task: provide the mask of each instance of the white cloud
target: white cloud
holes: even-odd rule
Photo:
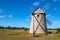
[[[9,14],[8,17],[11,18],[14,16],[11,14]]]
[[[5,18],[5,16],[4,15],[0,15],[0,18]]]
[[[26,17],[29,18],[29,16]]]
[[[46,14],[46,17],[50,17],[52,15],[50,14]]]
[[[26,19],[26,22],[30,20],[28,19]]]
[[[42,0],[40,1],[44,1],[46,0]]]
[[[40,4],[40,0],[39,2],[35,1],[33,4],[33,6],[38,6]]]
[[[53,2],[56,2],[58,0],[53,0]]]
[[[25,20],[26,22],[30,20],[28,19],[31,17],[27,16],[27,18]]]
[[[53,2],[60,2],[60,0],[53,0]]]
[[[32,18],[32,15],[29,16]]]
[[[4,13],[3,12],[3,11],[0,7],[0,14]]]
[[[26,22],[29,21],[30,21],[30,20],[32,16],[33,15],[28,15],[25,20]]]
[[[32,16],[32,15],[31,13],[28,17],[27,15],[27,18],[31,18]]]
[[[54,24],[60,24],[60,22],[56,21],[54,21]]]
[[[54,11],[57,11],[56,7],[55,9],[54,7]]]

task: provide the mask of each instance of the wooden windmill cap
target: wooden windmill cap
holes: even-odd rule
[[[42,14],[40,13],[44,14],[44,11],[42,9],[38,7],[36,10],[34,10],[32,14],[34,15],[35,14]]]

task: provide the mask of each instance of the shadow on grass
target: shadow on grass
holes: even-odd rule
[[[7,34],[10,35],[19,35],[19,33],[10,33],[12,34]]]
[[[42,37],[39,35],[32,35],[32,37]]]

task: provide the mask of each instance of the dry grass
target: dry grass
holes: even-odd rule
[[[14,30],[4,29],[0,29],[0,40],[60,40],[60,34],[55,34],[43,35],[39,35],[39,37],[33,37],[30,35],[28,29],[27,31],[21,30]]]
[[[54,34],[58,33],[57,32],[57,30],[48,30],[48,32],[50,32]]]

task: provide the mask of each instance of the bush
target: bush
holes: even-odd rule
[[[47,32],[50,34],[52,34],[52,32]]]
[[[57,30],[57,33],[60,33],[60,28],[55,29]]]
[[[26,31],[30,29],[26,28],[23,30]]]

